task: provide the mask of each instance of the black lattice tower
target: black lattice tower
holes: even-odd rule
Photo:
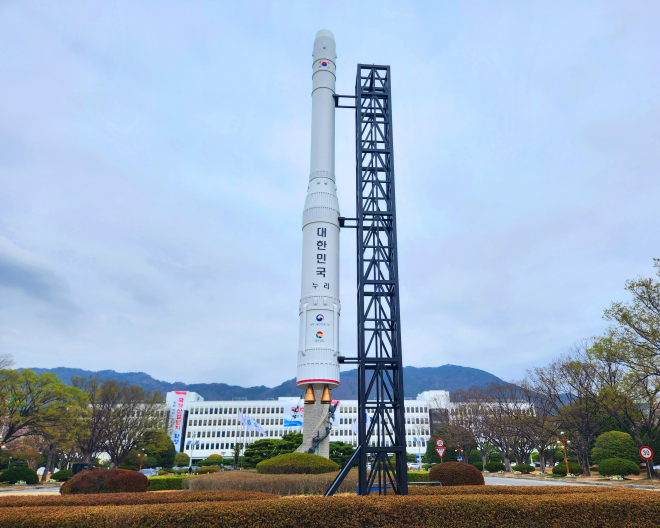
[[[358,284],[358,355],[354,358],[339,357],[340,363],[357,364],[358,371],[358,447],[352,459],[344,468],[325,494],[330,496],[334,493],[354,462],[358,461],[360,494],[366,495],[371,488],[378,488],[380,493],[408,494],[407,474],[399,294],[394,173],[393,165],[391,79],[389,66],[358,65],[355,96],[356,122],[356,149],[357,219],[340,218],[340,226],[357,228]],[[393,453],[396,457],[395,463],[389,459]],[[347,220],[355,225],[346,225]],[[367,462],[372,464],[367,471]],[[367,423],[367,414],[371,420]]]

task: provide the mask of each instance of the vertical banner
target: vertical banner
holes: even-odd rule
[[[285,402],[284,423],[284,427],[303,427],[304,408],[304,404],[301,399],[295,403],[291,401]]]
[[[184,413],[187,401],[187,391],[174,391],[172,399],[169,418],[170,420],[171,433],[171,438],[174,444],[176,452],[179,453],[181,449],[181,444],[183,425],[183,421]]]

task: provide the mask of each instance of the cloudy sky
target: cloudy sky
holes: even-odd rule
[[[652,272],[652,257],[659,257],[660,135],[660,3],[655,1],[467,2],[149,2],[27,1],[0,1],[0,351],[13,353],[19,367],[74,367],[144,372],[168,381],[275,385],[295,376],[301,263],[301,220],[309,169],[312,43],[317,29],[332,29],[338,45],[338,93],[352,94],[357,62],[392,65],[404,362],[409,366],[436,366],[448,363],[481,368],[507,379],[519,378],[528,367],[545,363],[579,339],[603,332],[602,311],[613,300],[626,300],[624,280]],[[354,114],[342,109],[337,118],[337,182],[343,215],[354,216]],[[342,352],[352,354],[356,339],[354,231],[342,234]]]

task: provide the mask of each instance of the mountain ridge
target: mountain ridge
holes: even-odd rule
[[[295,385],[295,378],[286,381],[275,387],[257,386],[245,387],[223,383],[197,383],[169,382],[158,380],[143,372],[134,372],[122,373],[111,370],[93,371],[67,367],[47,368],[30,368],[37,373],[55,373],[61,381],[70,384],[71,376],[89,377],[95,375],[104,380],[124,381],[130,384],[139,385],[148,390],[157,390],[164,393],[175,390],[185,390],[199,393],[206,401],[231,400],[232,398],[243,397],[249,400],[259,400],[297,395],[300,391]],[[482,386],[490,382],[503,383],[500,378],[483,370],[470,367],[448,364],[436,367],[404,367],[404,396],[413,398],[425,390],[446,390],[450,392],[475,386]],[[357,369],[341,372],[341,385],[332,391],[334,397],[340,399],[357,399]]]

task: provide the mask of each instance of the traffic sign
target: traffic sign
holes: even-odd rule
[[[439,447],[443,447],[444,445],[444,441],[442,439],[438,438],[436,441],[436,446]]]
[[[654,454],[651,448],[646,446],[643,446],[639,451],[641,457],[646,460],[650,460],[653,459]]]
[[[458,456],[457,459],[457,461],[463,461],[463,457],[462,456]]]
[[[443,458],[445,451],[446,448],[444,447],[438,447],[435,449],[438,454],[440,458]]]

